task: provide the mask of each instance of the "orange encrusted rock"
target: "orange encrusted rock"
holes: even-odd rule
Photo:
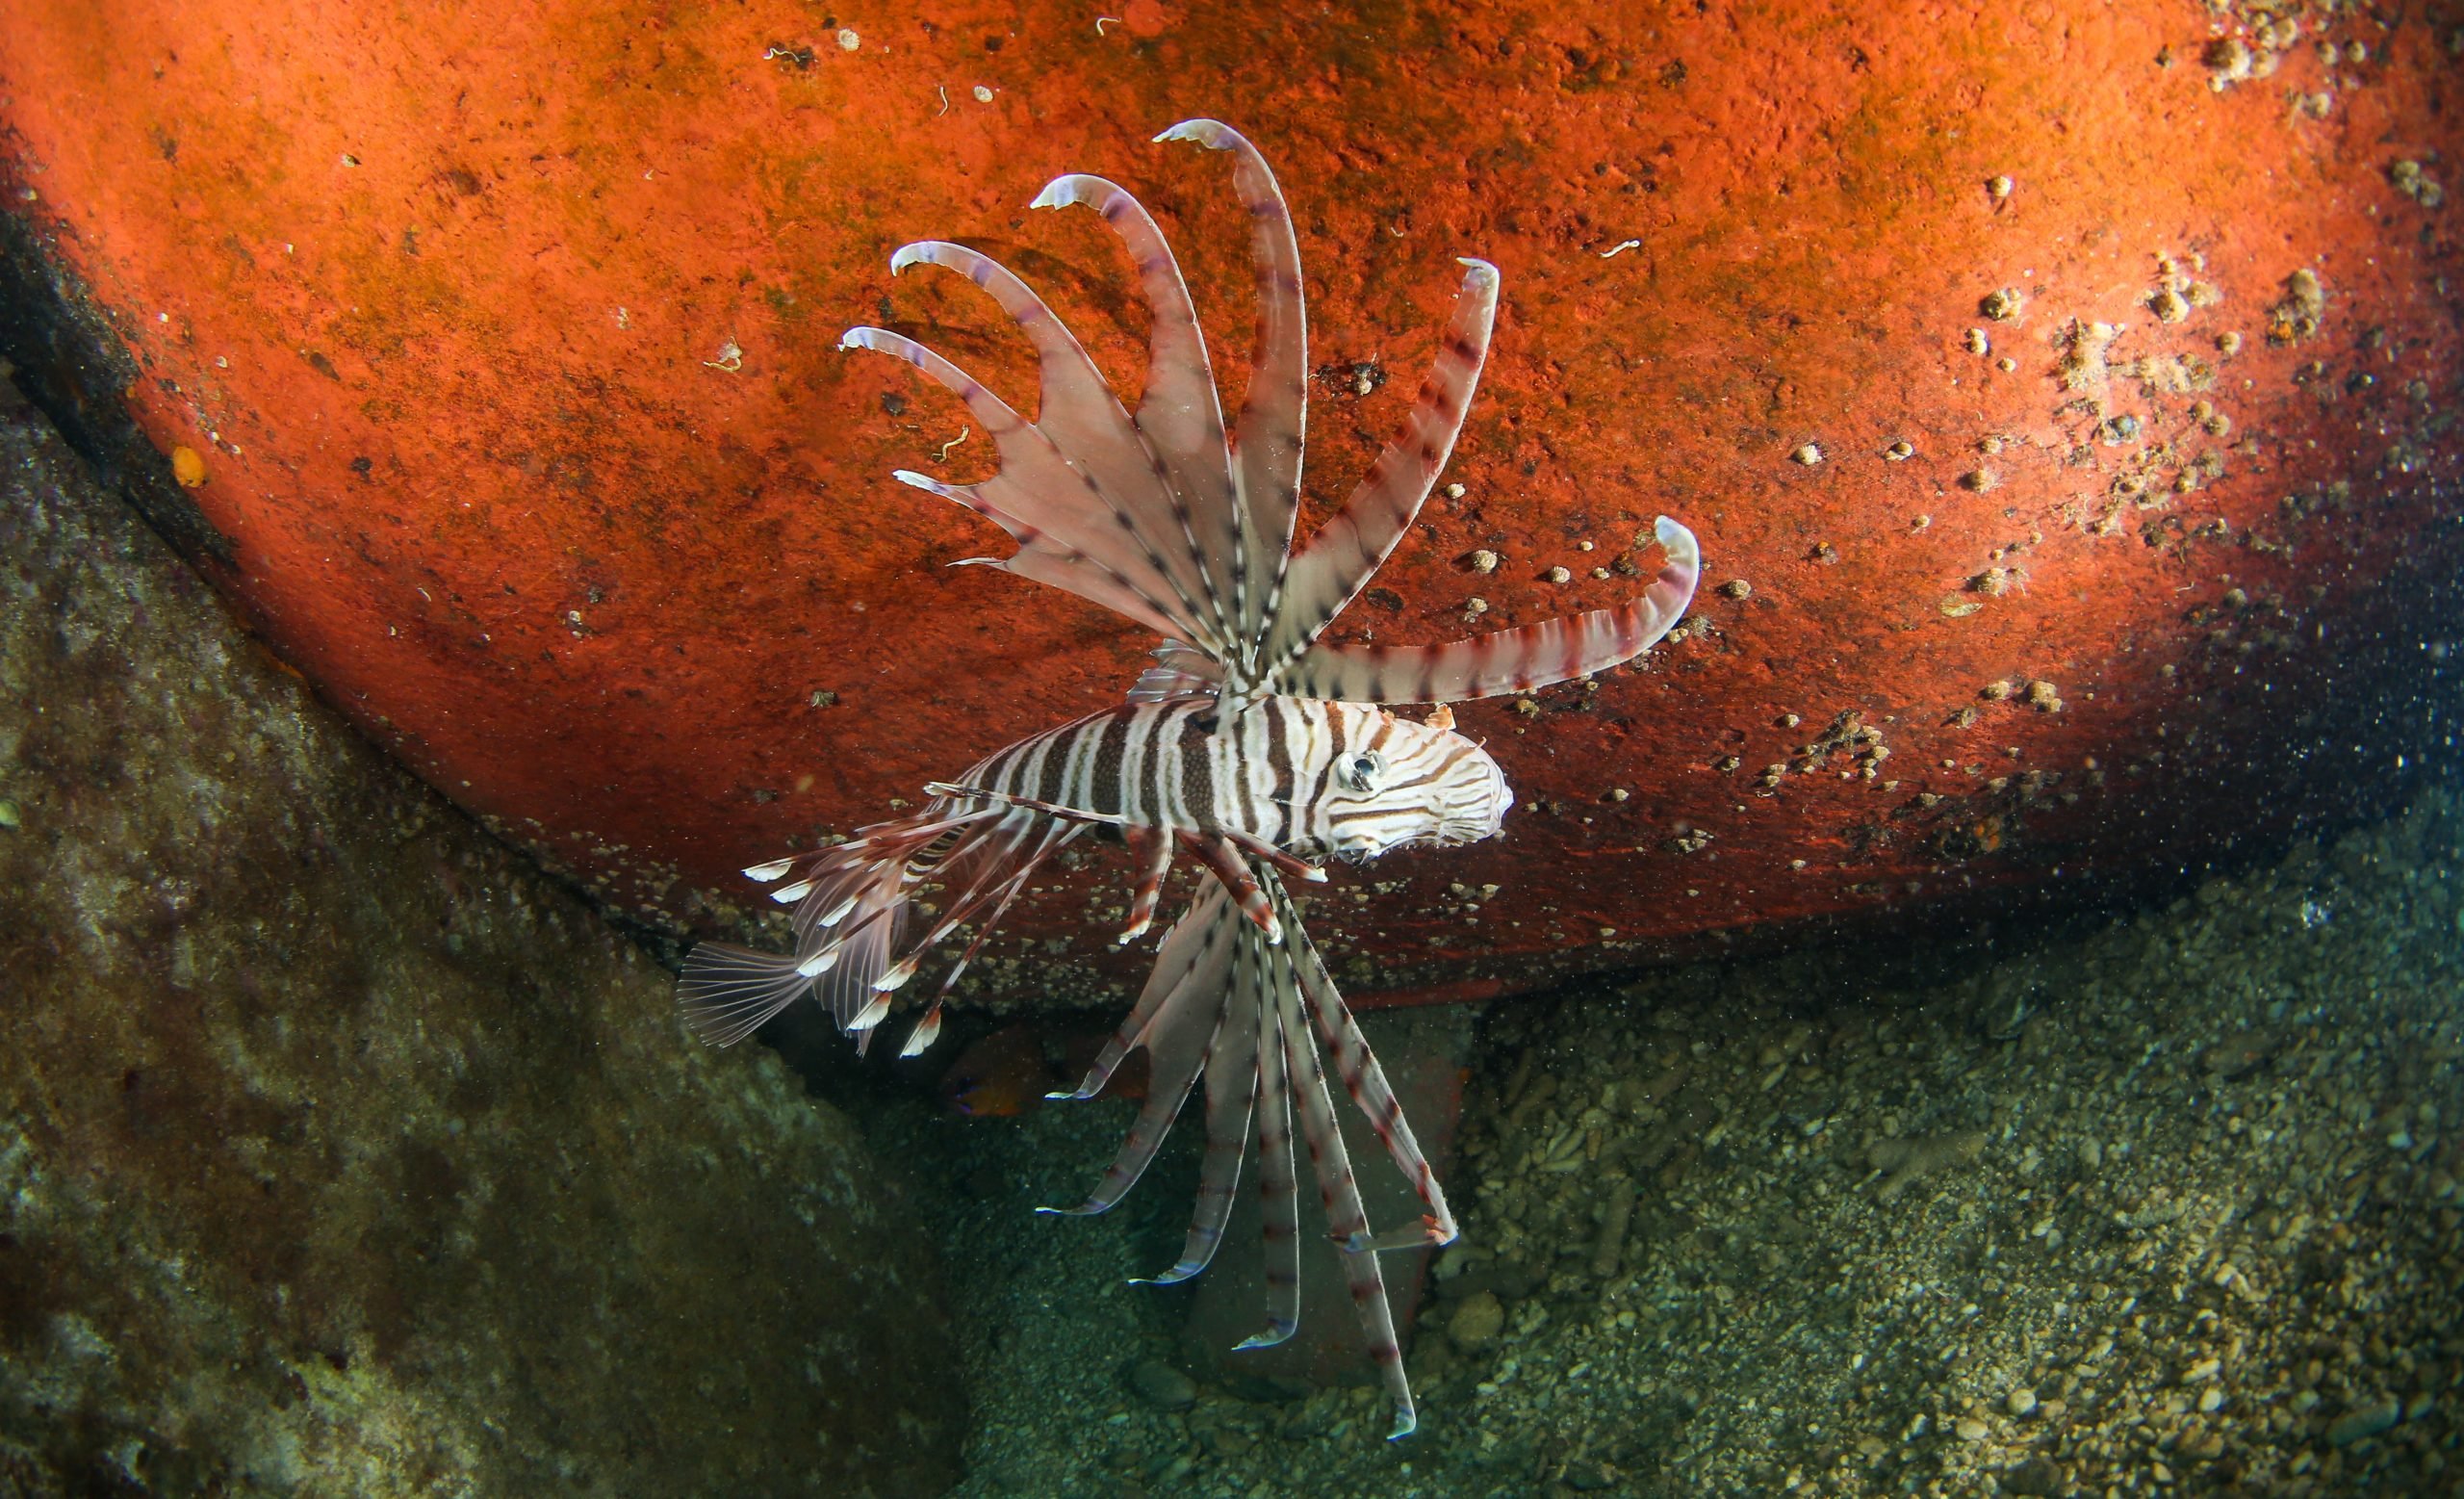
[[[1408,410],[1467,254],[1497,265],[1503,290],[1486,370],[1440,492],[1337,635],[1413,645],[1626,602],[1650,576],[1652,518],[1682,518],[1722,584],[1635,667],[1458,711],[1517,790],[1504,837],[1473,849],[1394,856],[1321,903],[1311,925],[1352,992],[1491,993],[1742,929],[2178,866],[2235,840],[2344,810],[2445,731],[2401,712],[2460,545],[2433,492],[2457,471],[2451,11],[2398,28],[2358,13],[2159,3],[1941,13],[1903,3],[1667,14],[1473,3],[1352,19],[1143,3],[1103,27],[1084,8],[937,4],[911,17],[831,21],[790,5],[641,11],[542,0],[438,14],[287,0],[0,0],[0,190],[18,223],[18,280],[63,287],[53,326],[20,305],[8,350],[55,415],[98,451],[132,417],[160,471],[122,476],[321,690],[443,789],[641,917],[711,931],[755,908],[739,866],[882,818],[991,749],[1119,698],[1153,641],[1091,606],[954,560],[1010,550],[992,526],[890,480],[899,467],[961,484],[991,473],[990,444],[953,399],[836,343],[857,323],[907,331],[1032,407],[1027,345],[962,276],[888,271],[896,246],[937,236],[982,247],[1039,288],[1124,391],[1140,388],[1145,335],[1134,271],[1099,219],[1026,206],[1054,175],[1096,171],[1130,187],[1172,239],[1237,399],[1250,314],[1246,236],[1219,160],[1146,138],[1198,112],[1238,124],[1276,166],[1296,215],[1313,334],[1306,528],[1348,489]],[[1133,980],[1146,954],[1108,955],[1122,867],[1106,863],[1023,898],[975,973],[996,993]]]

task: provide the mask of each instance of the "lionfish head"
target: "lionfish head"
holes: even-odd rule
[[[1357,864],[1397,848],[1420,845],[1448,846],[1495,837],[1513,799],[1501,768],[1479,744],[1439,724],[1416,723],[1387,714],[1382,731],[1364,748],[1347,750],[1340,756],[1328,779],[1326,809],[1335,856]]]

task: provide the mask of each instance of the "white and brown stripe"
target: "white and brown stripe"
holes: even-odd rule
[[[1467,739],[1359,704],[1277,697],[1259,699],[1228,726],[1216,698],[1185,697],[1115,707],[1009,746],[936,790],[959,804],[1028,806],[1090,821],[1173,834],[1222,834],[1253,855],[1270,848],[1292,856],[1365,858],[1412,840],[1462,841],[1493,833],[1503,783],[1485,755]],[[1372,780],[1347,776],[1363,760],[1375,766]]]

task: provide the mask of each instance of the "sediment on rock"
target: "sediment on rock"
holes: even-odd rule
[[[705,1052],[674,1021],[667,976],[583,907],[365,744],[240,632],[218,601],[0,384],[0,1482],[9,1493],[934,1493],[955,1479],[963,1403],[935,1275],[899,1188],[835,1111],[811,1101],[769,1052]]]

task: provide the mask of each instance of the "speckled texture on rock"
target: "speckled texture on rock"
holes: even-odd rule
[[[1450,1187],[1465,1239],[1440,1257],[1410,1357],[1422,1432],[1391,1445],[1368,1385],[1275,1404],[1211,1383],[1180,1412],[1140,1404],[1112,1372],[1129,1350],[1168,1346],[1172,1295],[1117,1282],[1169,1256],[1189,1152],[1160,1162],[1146,1216],[1053,1227],[1024,1214],[1110,1151],[1127,1103],[1051,1110],[979,1139],[987,1166],[948,1242],[964,1263],[965,1335],[984,1394],[965,1493],[1390,1496],[1890,1494],[2453,1494],[2464,1467],[2464,805],[2451,779],[2392,822],[2298,844],[2270,866],[2219,876],[2104,923],[1909,949],[1868,945],[1681,969],[1497,1009],[1481,1041]],[[2452,696],[2397,709],[2453,713]]]
[[[666,976],[584,909],[367,746],[231,624],[222,607],[117,502],[99,498],[66,450],[0,384],[0,1492],[701,1495],[711,1493],[926,1493],[954,1479],[962,1404],[933,1270],[899,1192],[835,1112],[808,1098],[768,1052],[713,1055],[690,1045],[671,1016]]]
[[[0,202],[129,377],[68,381],[53,407],[152,441],[159,497],[182,447],[211,565],[302,672],[448,794],[595,882],[615,909],[713,930],[763,905],[737,869],[874,820],[1008,741],[1118,700],[1154,640],[1080,599],[951,561],[1011,550],[990,523],[895,485],[899,467],[964,484],[991,472],[985,422],[893,361],[838,349],[854,322],[917,334],[1012,401],[1036,390],[1028,346],[963,276],[886,267],[898,244],[955,236],[1018,270],[1125,392],[1143,385],[1146,316],[1118,241],[1092,212],[1027,209],[1056,172],[1101,172],[1155,210],[1207,323],[1227,394],[1245,383],[1253,274],[1224,161],[1146,138],[1196,113],[1237,124],[1274,164],[1294,206],[1313,345],[1305,518],[1327,515],[1405,416],[1467,253],[1503,274],[1496,338],[1443,488],[1338,631],[1408,646],[1624,601],[1655,513],[1685,519],[1722,582],[1636,666],[1462,711],[1518,791],[1503,839],[1386,860],[1381,897],[1314,926],[1348,993],[1525,988],[1791,918],[1959,902],[2101,869],[2136,873],[2329,809],[2406,726],[2373,721],[2422,663],[2369,644],[2464,554],[2428,484],[2464,472],[2455,285],[2458,0],[2373,9],[2292,0],[2118,0],[2092,5],[1811,0],[1727,8],[1458,0],[1278,7],[994,0],[831,10],[790,0],[642,8],[581,0],[402,7],[319,0],[0,0]],[[1146,952],[1109,946],[1118,873],[1026,891],[965,981],[1011,1003],[1138,985]],[[2053,697],[1979,701],[1992,680],[2057,684]],[[19,362],[47,367],[63,347],[35,327]],[[2285,704],[2346,729],[2300,738]]]

